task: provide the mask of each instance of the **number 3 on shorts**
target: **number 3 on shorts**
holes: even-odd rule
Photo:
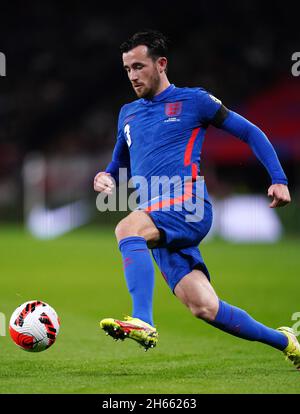
[[[126,140],[128,147],[130,147],[132,143],[131,137],[130,134],[130,125],[128,124],[126,124],[124,128],[124,132],[126,136]]]

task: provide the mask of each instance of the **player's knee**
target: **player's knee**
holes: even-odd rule
[[[214,302],[203,305],[195,305],[189,306],[190,309],[192,313],[195,317],[206,321],[211,322],[216,319],[215,318],[218,310],[218,306]]]
[[[115,229],[115,235],[118,241],[122,240],[124,238],[128,237],[137,236],[138,235],[134,227],[127,218],[123,219],[117,224],[117,225]]]
[[[138,215],[132,216],[134,215],[129,215],[123,219],[119,222],[115,229],[115,234],[118,241],[119,241],[127,237],[131,237],[136,236],[145,237],[146,233],[147,233],[145,227],[144,223],[140,221]]]
[[[154,240],[158,240],[160,236],[158,229],[149,221],[150,219],[141,212],[135,212],[126,217],[119,222],[115,229],[115,234],[118,242],[123,239],[127,237],[139,236],[144,238],[148,241]]]

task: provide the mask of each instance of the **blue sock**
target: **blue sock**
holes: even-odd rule
[[[128,237],[123,239],[119,243],[119,248],[122,254],[123,259],[124,271],[128,289],[131,295],[133,303],[133,311],[132,316],[141,319],[153,326],[152,306],[154,285],[154,268],[150,254],[145,239],[141,237]]]
[[[214,321],[209,323],[212,325],[226,332],[238,337],[252,341],[262,342],[280,350],[284,350],[288,343],[287,337],[282,333],[274,329],[269,328],[253,319],[247,312],[234,306],[230,305],[223,301],[219,300],[219,309]]]

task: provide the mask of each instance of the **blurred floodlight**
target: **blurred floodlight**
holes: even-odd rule
[[[35,206],[29,213],[27,217],[27,227],[34,236],[41,239],[55,238],[76,228],[88,222],[90,218],[90,209],[88,204],[84,201],[79,201],[51,210],[46,209],[41,206]]]
[[[24,192],[24,213],[26,225],[29,231],[37,238],[46,239],[57,237],[89,222],[91,215],[91,210],[87,201],[82,200],[66,203],[58,208],[50,209],[46,207],[46,190],[47,168],[47,163],[44,157],[40,154],[30,154],[25,160],[23,168]]]
[[[215,204],[215,219],[214,232],[217,232],[224,239],[235,242],[264,242],[268,243],[277,241],[282,236],[282,225],[275,211],[269,207],[269,203],[266,197],[254,195],[245,196],[235,195]]]

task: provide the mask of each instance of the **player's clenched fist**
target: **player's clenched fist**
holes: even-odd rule
[[[270,203],[269,207],[273,208],[277,207],[281,207],[286,205],[291,202],[291,199],[288,188],[286,185],[280,184],[274,184],[269,187],[268,192],[268,196],[274,200]]]
[[[110,175],[110,173],[104,172],[100,172],[95,176],[94,181],[94,190],[99,192],[103,192],[106,194],[112,194],[112,191],[114,187],[114,183]]]

